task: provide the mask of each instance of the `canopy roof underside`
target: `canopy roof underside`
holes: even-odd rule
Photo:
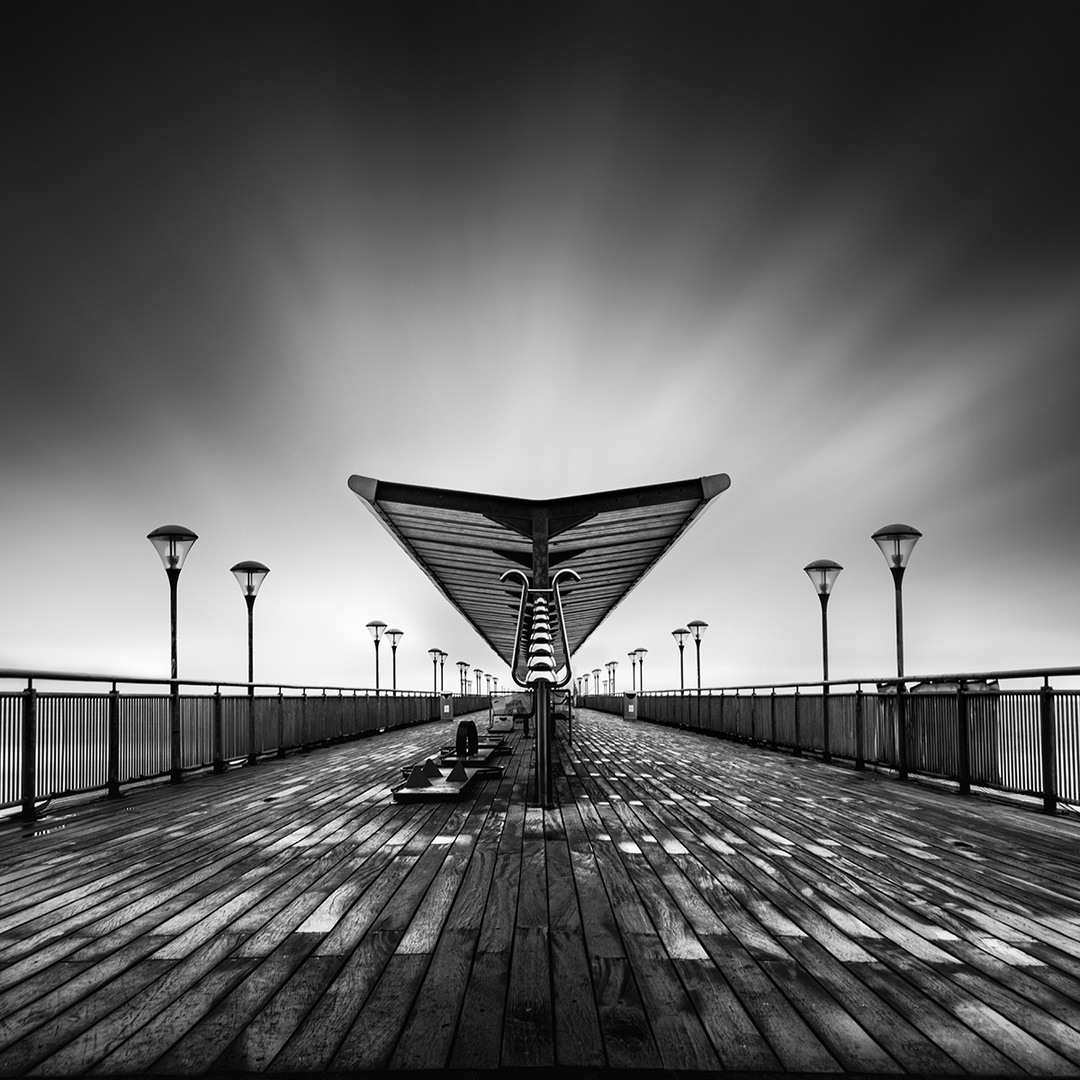
[[[691,480],[553,500],[535,501],[399,484],[353,475],[348,484],[461,614],[508,665],[513,666],[521,592],[520,582],[500,580],[505,572],[514,568],[532,579],[546,535],[546,564],[552,573],[565,568],[578,572],[580,581],[565,577],[560,585],[566,649],[571,656],[626,595],[641,580],[715,496],[730,486],[729,477],[721,474]]]

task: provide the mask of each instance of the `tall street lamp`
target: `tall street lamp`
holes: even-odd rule
[[[611,691],[613,695],[616,691],[616,672],[618,665],[618,661],[612,660],[609,665],[610,669],[610,675]]]
[[[821,609],[822,639],[822,665],[823,679],[826,683],[829,678],[827,611],[827,606],[831,591],[836,579],[843,568],[837,563],[830,560],[817,560],[803,567],[812,583],[820,601]]]
[[[600,668],[592,669],[592,673],[594,681],[595,693],[599,696],[599,682]]]
[[[428,653],[432,660],[433,668],[433,694],[438,694],[438,662],[441,654],[441,650],[437,648],[429,648]]]
[[[399,641],[403,635],[403,630],[392,628],[386,631],[386,637],[390,640],[392,651],[392,690],[396,695],[396,653]]]
[[[460,661],[455,665],[459,668],[460,684],[460,693],[464,696],[466,692],[466,673],[468,669],[468,662]]]
[[[694,638],[696,651],[697,685],[698,694],[700,695],[701,683],[700,646],[701,638],[708,624],[701,620],[693,620],[687,623],[687,628]]]
[[[481,685],[480,681],[482,674],[482,669],[474,668],[474,675],[475,679],[474,683],[476,696],[479,696],[481,692]]]
[[[379,696],[379,645],[384,632],[386,629],[386,624],[378,620],[374,620],[366,624],[374,642],[375,654],[375,684],[376,696]]]
[[[445,692],[445,661],[449,654],[440,650],[439,655],[439,671],[440,693]]]
[[[248,687],[249,709],[248,715],[249,733],[249,743],[248,764],[255,764],[257,759],[255,747],[254,685],[253,676],[253,613],[256,596],[262,582],[269,572],[269,568],[260,562],[248,560],[236,564],[231,569],[240,586],[246,602],[248,619]]]
[[[897,677],[902,678],[904,674],[903,620],[902,603],[902,580],[911,552],[918,540],[922,535],[920,531],[906,524],[894,524],[884,526],[871,535],[881,550],[889,566],[894,580],[896,617]]]
[[[627,654],[631,663],[632,675],[632,689],[635,693],[637,689],[637,668],[636,666],[637,654],[632,651]]]
[[[177,584],[183,563],[191,547],[198,538],[194,532],[179,525],[166,525],[146,534],[161,558],[168,577],[170,594],[171,654],[171,762],[170,781],[178,784],[181,780],[181,750],[180,727],[179,688],[177,680]]]
[[[690,636],[690,631],[685,628],[679,628],[671,632],[677,643],[679,651],[680,667],[680,693],[684,693],[684,646],[686,638]]]
[[[638,674],[638,687],[640,692],[644,692],[644,684],[643,669],[644,657],[647,653],[647,649],[643,647],[639,647],[635,650],[635,654],[638,658],[639,669]]]

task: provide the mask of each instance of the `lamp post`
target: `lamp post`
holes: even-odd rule
[[[627,654],[631,663],[632,673],[632,689],[635,693],[637,689],[637,682],[636,678],[637,672],[636,661],[637,657],[635,652],[632,651]]]
[[[456,664],[459,670],[460,688],[460,692],[463,696],[465,693],[466,672],[468,668],[468,663],[464,661],[458,661]]]
[[[638,658],[639,669],[638,676],[638,686],[639,692],[644,692],[644,684],[643,669],[644,657],[647,653],[647,649],[643,647],[639,647],[635,650],[635,654]]]
[[[921,532],[906,524],[894,524],[884,526],[871,535],[881,550],[890,568],[894,581],[895,592],[896,622],[897,675],[901,679],[904,674],[903,620],[902,601],[902,579],[912,550],[921,536]]]
[[[843,566],[830,560],[817,560],[804,567],[818,596],[821,607],[822,635],[822,663],[823,679],[827,684],[829,677],[827,610],[827,606],[831,590]]]
[[[474,668],[474,683],[476,696],[479,696],[481,692],[481,685],[480,681],[482,674],[482,669]]]
[[[386,624],[378,620],[374,620],[366,624],[367,628],[371,634],[374,642],[375,654],[375,684],[376,696],[379,696],[379,647],[380,641],[386,628]]]
[[[686,638],[690,636],[690,631],[685,628],[679,628],[671,632],[677,643],[679,651],[680,669],[680,693],[684,693],[684,645]]]
[[[697,683],[697,691],[700,696],[701,684],[700,643],[703,634],[708,625],[707,623],[701,620],[692,620],[686,624],[695,641],[696,655]]]
[[[393,628],[386,631],[386,636],[390,640],[392,651],[392,690],[396,696],[396,653],[398,644],[404,632],[399,629]]]
[[[268,567],[259,562],[248,560],[236,564],[231,569],[240,586],[246,602],[248,619],[248,689],[249,709],[248,713],[249,741],[248,764],[254,765],[257,760],[255,745],[254,689],[253,674],[253,613],[256,596],[259,588],[269,571]]]
[[[170,713],[171,741],[171,757],[170,782],[181,783],[181,741],[179,695],[179,685],[177,681],[177,584],[183,563],[191,547],[198,538],[194,532],[179,525],[166,525],[146,534],[161,558],[169,580],[170,596],[171,654]]]
[[[496,694],[498,693],[498,678],[493,675],[493,689]]]
[[[610,662],[610,667],[611,675],[610,673],[611,691],[613,695],[616,691],[616,670],[619,662],[614,660]]]
[[[827,606],[831,590],[842,568],[839,564],[829,560],[817,560],[804,567],[819,597],[821,608],[822,632],[822,666],[823,676],[822,699],[823,733],[823,749],[822,760],[827,763],[831,761],[830,740],[829,675],[827,615]]]
[[[592,671],[594,682],[595,693],[599,696],[599,682],[600,668],[593,668]]]
[[[449,654],[440,650],[439,655],[439,671],[440,693],[445,692],[445,661]]]
[[[437,648],[430,648],[428,651],[429,656],[431,656],[433,667],[433,694],[438,694],[438,662],[441,654],[441,650]]]

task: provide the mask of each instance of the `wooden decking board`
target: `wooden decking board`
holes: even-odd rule
[[[0,982],[0,1073],[217,1072],[535,1067],[948,1074],[1080,1075],[1080,822],[976,799],[684,732],[581,712],[572,741],[555,744],[555,809],[526,805],[534,745],[515,734],[505,770],[460,803],[396,805],[388,791],[405,762],[451,740],[439,723],[128,793],[123,800],[70,802],[36,825],[0,824]]]

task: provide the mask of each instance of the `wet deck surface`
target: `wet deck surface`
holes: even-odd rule
[[[396,805],[388,795],[402,765],[452,737],[453,724],[428,725],[125,796],[52,810],[35,826],[0,823],[0,1073],[47,1075],[575,1066],[588,1068],[1073,1076],[1080,1074],[1080,824],[835,766],[582,711],[568,747],[563,726],[556,753],[558,808],[546,811],[525,806],[531,745],[518,739],[502,780],[488,780],[462,804]]]

